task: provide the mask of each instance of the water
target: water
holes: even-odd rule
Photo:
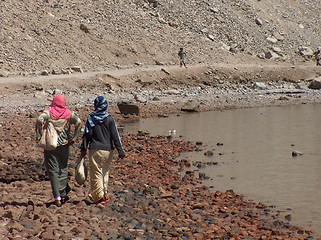
[[[126,132],[137,132],[137,130],[149,131],[153,135],[167,135],[170,129],[176,129],[177,137],[181,135],[184,139],[194,141],[202,141],[205,146],[201,153],[188,154],[189,159],[193,161],[214,161],[219,163],[215,166],[208,166],[200,171],[206,173],[211,179],[204,182],[205,185],[212,186],[214,190],[225,191],[230,188],[257,202],[261,202],[276,206],[277,210],[282,211],[284,215],[291,214],[291,224],[300,226],[317,231],[317,236],[321,235],[321,129],[321,105],[306,105],[253,109],[246,109],[188,114],[157,119],[145,119],[125,127]],[[302,151],[302,156],[292,157],[292,151]],[[208,157],[203,154],[208,150],[214,151],[214,156]],[[218,147],[217,143],[224,143]]]

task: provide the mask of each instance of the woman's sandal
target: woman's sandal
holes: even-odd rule
[[[58,207],[61,207],[62,205],[61,201],[59,200],[54,200],[54,204]]]
[[[110,201],[110,197],[108,196],[105,197],[99,200],[97,204],[105,205],[106,204]]]

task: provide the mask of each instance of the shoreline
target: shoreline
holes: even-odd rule
[[[34,174],[23,167],[19,158],[12,164],[15,169],[7,168],[2,172],[10,171],[14,180],[9,184],[1,183],[3,204],[0,212],[3,217],[3,225],[2,230],[3,236],[18,237],[25,239],[32,236],[36,236],[40,239],[50,239],[54,238],[69,239],[76,236],[83,239],[91,236],[101,239],[111,238],[144,239],[150,238],[157,239],[190,239],[237,238],[248,237],[268,239],[274,238],[285,239],[305,239],[313,235],[313,231],[294,226],[283,220],[266,205],[260,202],[256,203],[240,194],[231,191],[221,192],[217,191],[211,192],[209,188],[203,185],[201,179],[197,178],[195,172],[189,170],[190,162],[186,160],[177,160],[180,152],[199,151],[201,147],[195,144],[181,140],[170,141],[166,136],[150,136],[141,134],[122,135],[124,145],[128,155],[124,163],[114,159],[109,182],[109,192],[112,200],[105,206],[99,206],[90,203],[87,196],[89,189],[88,180],[83,187],[76,184],[73,176],[77,149],[73,146],[70,162],[70,182],[72,189],[69,201],[60,208],[50,204],[51,198],[49,182],[41,170],[41,159],[35,160],[28,156],[28,169],[37,168],[38,174]],[[38,149],[30,148],[36,156],[40,153]],[[17,178],[16,172],[25,173],[19,175],[20,179]]]
[[[0,211],[2,218],[1,236],[19,237],[24,240],[31,236],[43,239],[57,238],[68,239],[76,236],[82,238],[92,236],[88,239],[107,238],[143,239],[150,237],[157,239],[191,239],[230,238],[241,239],[240,236],[267,239],[275,238],[304,239],[313,235],[313,231],[300,228],[280,219],[263,203],[256,203],[235,192],[210,192],[189,168],[191,163],[178,160],[179,153],[186,151],[199,151],[200,146],[193,143],[177,140],[172,143],[164,136],[150,136],[139,133],[135,135],[123,136],[124,145],[129,158],[123,163],[114,160],[110,180],[110,191],[113,200],[104,207],[89,204],[87,199],[88,185],[84,187],[75,185],[73,179],[74,166],[77,156],[77,145],[72,147],[70,162],[70,180],[72,184],[71,200],[60,209],[50,205],[50,188],[42,167],[42,151],[35,147],[33,130],[35,114],[47,105],[55,89],[63,89],[67,94],[69,103],[83,120],[92,109],[92,95],[103,93],[110,96],[110,113],[114,115],[120,124],[148,117],[165,117],[170,114],[182,114],[181,107],[186,101],[193,100],[198,102],[200,111],[221,110],[250,107],[278,106],[321,102],[321,94],[317,91],[305,88],[310,81],[301,81],[303,92],[297,93],[297,81],[266,81],[267,89],[260,89],[253,87],[256,81],[225,81],[224,75],[217,74],[208,82],[204,82],[203,77],[197,78],[194,83],[190,74],[188,79],[175,78],[153,78],[158,74],[164,74],[158,71],[149,77],[155,80],[150,84],[144,72],[140,77],[146,81],[138,81],[137,75],[126,75],[118,82],[107,75],[99,75],[89,79],[81,79],[59,83],[25,84],[13,85],[3,99],[0,118],[1,126],[1,165],[2,203]],[[139,116],[121,116],[116,104],[119,99],[140,100],[135,102],[141,111]],[[183,176],[174,171],[173,166],[186,172]],[[186,78],[186,71],[181,77]],[[9,117],[13,117],[16,121],[12,121]],[[162,83],[154,85],[158,81]]]
[[[308,89],[308,85],[321,74],[321,67],[317,67],[309,62],[299,65],[292,65],[288,63],[273,64],[269,63],[257,65],[252,63],[235,65],[226,63],[200,64],[183,69],[175,65],[165,66],[146,66],[133,68],[113,69],[101,72],[87,72],[80,74],[58,75],[27,77],[18,77],[0,78],[0,92],[3,101],[0,105],[0,112],[5,113],[26,112],[39,111],[50,104],[51,96],[56,92],[61,92],[66,95],[67,101],[76,111],[81,108],[89,110],[94,97],[98,95],[105,95],[110,103],[111,110],[115,113],[120,113],[116,106],[118,101],[125,100],[136,104],[140,109],[140,118],[154,117],[181,112],[181,106],[187,102],[192,101],[198,104],[200,111],[207,111],[244,108],[290,105],[321,102],[320,91]],[[118,121],[127,120],[119,116]],[[12,111],[12,107],[16,107],[16,111]]]

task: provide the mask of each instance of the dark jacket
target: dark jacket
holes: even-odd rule
[[[115,121],[113,117],[109,115],[105,121],[101,124],[95,126],[90,129],[89,133],[84,133],[82,142],[81,147],[81,151],[85,151],[88,149],[105,150],[110,151],[115,149],[116,148],[119,156],[123,156],[125,155]]]

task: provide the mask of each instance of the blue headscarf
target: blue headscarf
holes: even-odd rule
[[[87,133],[89,132],[91,128],[104,122],[107,118],[109,114],[108,113],[108,103],[105,97],[103,96],[98,96],[94,101],[94,110],[93,112],[89,114],[85,127],[85,133]]]

